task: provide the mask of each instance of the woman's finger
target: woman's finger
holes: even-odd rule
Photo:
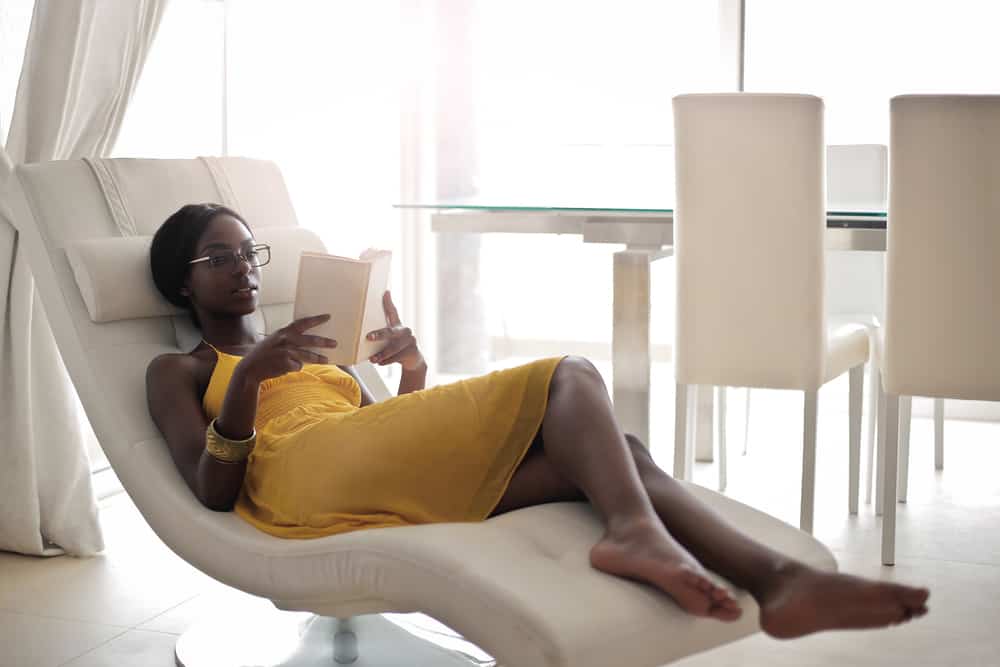
[[[370,360],[374,363],[381,363],[395,356],[411,347],[415,344],[415,338],[411,335],[404,338],[392,341],[382,350],[373,356]]]
[[[327,313],[300,318],[292,322],[285,327],[285,331],[290,331],[296,333],[301,333],[310,328],[317,326],[330,319],[331,315]]]
[[[325,355],[301,348],[294,347],[288,348],[288,352],[291,357],[303,363],[311,363],[324,364],[328,363],[328,359]]]
[[[380,358],[376,363],[383,365],[387,365],[398,362],[402,361],[403,353],[405,353],[407,349],[404,349],[390,357],[384,358]]]
[[[396,308],[392,301],[390,292],[386,290],[383,295],[383,306],[387,319],[387,323],[392,327],[400,325],[401,322]]]
[[[285,341],[286,345],[291,345],[295,347],[324,347],[333,348],[337,346],[337,341],[327,337],[308,334],[296,334],[287,334]]]
[[[367,335],[368,340],[390,340],[412,336],[412,332],[409,328],[398,325],[396,326],[388,327],[371,332]]]
[[[390,326],[385,328],[379,329],[368,333],[366,337],[367,340],[383,340],[391,338],[393,334],[393,330]]]

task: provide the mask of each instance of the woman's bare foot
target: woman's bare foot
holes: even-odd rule
[[[601,571],[651,584],[667,593],[684,609],[693,615],[710,617],[725,621],[734,621],[741,616],[742,610],[729,592],[712,581],[698,562],[670,536],[659,521],[636,520],[622,526],[610,527],[603,539],[593,547],[590,553],[591,564]]]
[[[795,566],[777,575],[774,585],[759,599],[761,628],[771,636],[783,639],[798,637],[823,630],[875,628],[902,623],[927,612],[926,602],[930,593],[927,589],[865,579],[849,575],[820,571],[804,566]]]

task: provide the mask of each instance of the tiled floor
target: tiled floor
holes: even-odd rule
[[[821,391],[816,518],[816,535],[834,550],[844,571],[930,586],[930,615],[906,626],[889,630],[826,634],[792,642],[777,642],[760,635],[680,662],[685,667],[756,665],[784,666],[843,665],[1000,665],[1000,462],[1000,424],[948,421],[946,428],[946,469],[933,471],[932,424],[927,420],[913,420],[909,503],[899,506],[898,563],[893,569],[879,566],[879,522],[868,505],[855,518],[847,515],[846,383],[839,381]],[[107,548],[102,556],[84,560],[70,558],[38,559],[0,553],[0,665],[7,667],[172,667],[175,637],[200,619],[211,619],[259,601],[215,582],[181,561],[154,536],[124,493],[101,503]],[[789,392],[755,392],[749,454],[742,457],[742,392],[735,392],[730,402],[730,496],[797,523],[800,465],[801,398]],[[665,466],[672,460],[672,395],[669,366],[654,373],[654,404],[666,408],[653,414],[653,455]],[[714,487],[717,472],[713,464],[698,464],[695,481]]]

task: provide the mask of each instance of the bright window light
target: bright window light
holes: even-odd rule
[[[995,31],[1000,22],[1000,3],[993,0],[841,0],[826,2],[795,0],[747,0],[747,46],[746,89],[752,91],[805,92],[825,98],[827,143],[888,143],[889,130],[888,101],[891,96],[908,93],[1000,93],[1000,44]]]

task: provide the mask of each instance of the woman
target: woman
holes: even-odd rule
[[[388,326],[368,334],[387,343],[372,362],[401,364],[399,396],[376,405],[353,369],[326,364],[326,357],[306,348],[334,347],[336,341],[306,333],[329,316],[306,317],[264,337],[252,323],[266,247],[255,246],[250,227],[234,210],[207,203],[182,207],[159,228],[150,251],[155,285],[171,303],[188,308],[204,339],[191,353],[160,355],[147,369],[149,408],[183,477],[199,500],[214,511],[231,510],[261,530],[280,537],[309,538],[358,529],[447,521],[476,521],[521,507],[556,501],[588,500],[606,523],[606,532],[589,554],[594,568],[658,587],[690,613],[732,622],[742,613],[733,596],[706,575],[706,566],[752,594],[761,607],[761,626],[774,637],[789,638],[827,629],[880,627],[926,614],[927,590],[818,571],[761,545],[734,529],[655,465],[643,444],[620,429],[600,375],[588,361],[572,357],[549,359],[424,391],[426,365],[410,329],[403,327],[388,292],[383,299]]]

